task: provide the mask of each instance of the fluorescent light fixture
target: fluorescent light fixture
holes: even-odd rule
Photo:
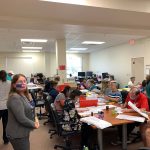
[[[42,1],[52,2],[63,3],[72,4],[85,5],[87,3],[86,0],[39,0]]]
[[[79,53],[79,51],[66,51],[66,53]]]
[[[70,48],[70,50],[77,51],[84,51],[88,49],[89,48]]]
[[[22,52],[40,52],[40,50],[22,50]]]
[[[85,41],[81,43],[84,44],[88,44],[86,45],[91,44],[96,44],[94,45],[98,44],[96,45],[100,44],[104,44],[106,42],[98,41]]]
[[[34,42],[45,43],[49,40],[45,39],[20,39],[22,43],[23,42]]]
[[[22,47],[22,49],[28,49],[35,50],[33,49],[37,50],[41,50],[43,48],[41,47]]]

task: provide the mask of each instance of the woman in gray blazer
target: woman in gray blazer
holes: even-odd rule
[[[34,118],[34,112],[33,107],[30,103],[30,96],[28,92],[27,85],[26,77],[24,75],[20,74],[16,74],[13,78],[11,83],[11,87],[9,95],[7,104],[8,112],[8,122],[6,130],[7,134],[7,136],[9,139],[14,149],[15,150],[30,150],[30,148],[29,135],[32,130],[39,127],[39,123],[37,119],[36,121]]]

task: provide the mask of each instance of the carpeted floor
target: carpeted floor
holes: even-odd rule
[[[50,124],[48,124],[44,126],[43,123],[45,120],[42,119],[40,122],[40,128],[36,130],[35,130],[31,133],[30,140],[31,146],[31,150],[53,150],[54,145],[57,144],[63,143],[63,140],[59,137],[56,135],[54,135],[52,139],[48,138],[50,137],[48,133],[49,127],[50,129]],[[104,130],[103,135],[104,150],[121,150],[121,146],[112,146],[110,143],[111,140],[116,138],[116,129],[114,128],[109,128],[111,129]],[[128,145],[128,150],[136,150],[140,147],[142,146],[142,142],[137,142]],[[3,143],[2,138],[0,138],[0,150],[12,150],[11,144],[5,145]],[[2,137],[2,125],[0,121],[0,137]],[[75,141],[79,143],[79,139],[81,139],[79,138]]]

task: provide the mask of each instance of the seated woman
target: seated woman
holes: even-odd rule
[[[88,88],[89,91],[93,91],[94,89],[98,89],[97,88],[95,84],[95,81],[93,79],[89,79],[91,80],[88,80],[87,84]]]
[[[63,109],[64,103],[67,98],[69,98],[70,94],[71,88],[70,86],[66,86],[63,91],[58,94],[55,99],[54,102],[55,107],[57,111],[62,111]]]
[[[104,80],[100,83],[102,83],[101,92],[101,94],[107,95],[111,92],[110,83],[108,80]]]
[[[79,97],[82,93],[78,90],[73,90],[70,94],[70,98],[66,99],[64,103],[63,112],[63,121],[64,121],[62,125],[62,129],[66,131],[82,130],[81,129],[81,124],[79,122],[79,118],[77,112],[75,108],[75,103],[79,98]]]

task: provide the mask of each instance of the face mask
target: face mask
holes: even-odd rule
[[[25,89],[26,89],[26,84],[20,83],[16,83],[16,89],[20,90]]]

